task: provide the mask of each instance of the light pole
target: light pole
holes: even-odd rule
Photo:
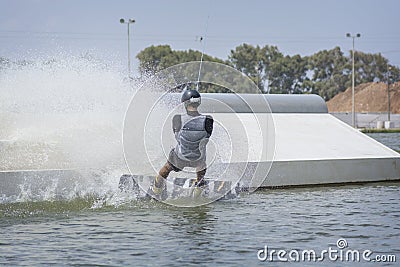
[[[354,85],[355,87],[355,82],[354,63],[354,48],[355,38],[358,38],[362,36],[358,33],[355,35],[351,35],[349,32],[348,34],[347,32],[346,37],[349,37],[353,39],[352,46],[352,125],[355,129],[355,92]]]
[[[390,125],[390,79],[389,81],[390,77],[390,75],[389,77],[391,68],[388,64],[387,67],[388,65],[387,70],[387,86],[388,102],[388,119]]]
[[[131,78],[131,72],[130,55],[130,24],[136,23],[134,19],[130,19],[127,21],[125,21],[122,17],[120,20],[121,25],[122,24],[127,24],[128,43],[128,77]]]

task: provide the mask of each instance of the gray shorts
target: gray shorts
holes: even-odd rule
[[[178,157],[178,156],[175,151],[175,149],[172,149],[169,154],[168,161],[169,163],[172,167],[175,172],[177,172],[181,171],[186,167],[190,167],[202,170],[206,169],[206,159],[204,158],[197,160],[192,161],[190,160],[184,160]]]

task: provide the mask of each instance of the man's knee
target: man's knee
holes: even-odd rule
[[[197,178],[200,179],[201,179],[205,176],[206,172],[206,168],[202,168],[204,169],[199,169],[196,171],[197,175]]]
[[[159,172],[159,174],[162,178],[166,179],[171,171],[173,170],[173,166],[168,162],[166,162],[166,163],[161,169]]]

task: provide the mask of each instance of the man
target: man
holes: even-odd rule
[[[167,161],[160,171],[151,189],[155,195],[160,195],[164,189],[165,185],[165,181],[172,170],[176,172],[183,170],[183,168],[188,167],[196,168],[197,179],[196,180],[195,186],[200,187],[205,187],[207,182],[203,179],[206,173],[206,146],[213,130],[213,118],[208,115],[203,115],[198,112],[198,107],[201,103],[201,98],[200,93],[196,90],[185,90],[182,95],[181,100],[184,105],[186,110],[186,114],[178,114],[173,117],[172,126],[177,143],[176,147],[171,150]]]

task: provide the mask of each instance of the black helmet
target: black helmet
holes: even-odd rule
[[[189,90],[184,90],[181,98],[181,102],[186,104],[185,105],[185,106],[189,105],[198,106],[201,104],[201,98],[200,93],[196,90],[191,89]]]

